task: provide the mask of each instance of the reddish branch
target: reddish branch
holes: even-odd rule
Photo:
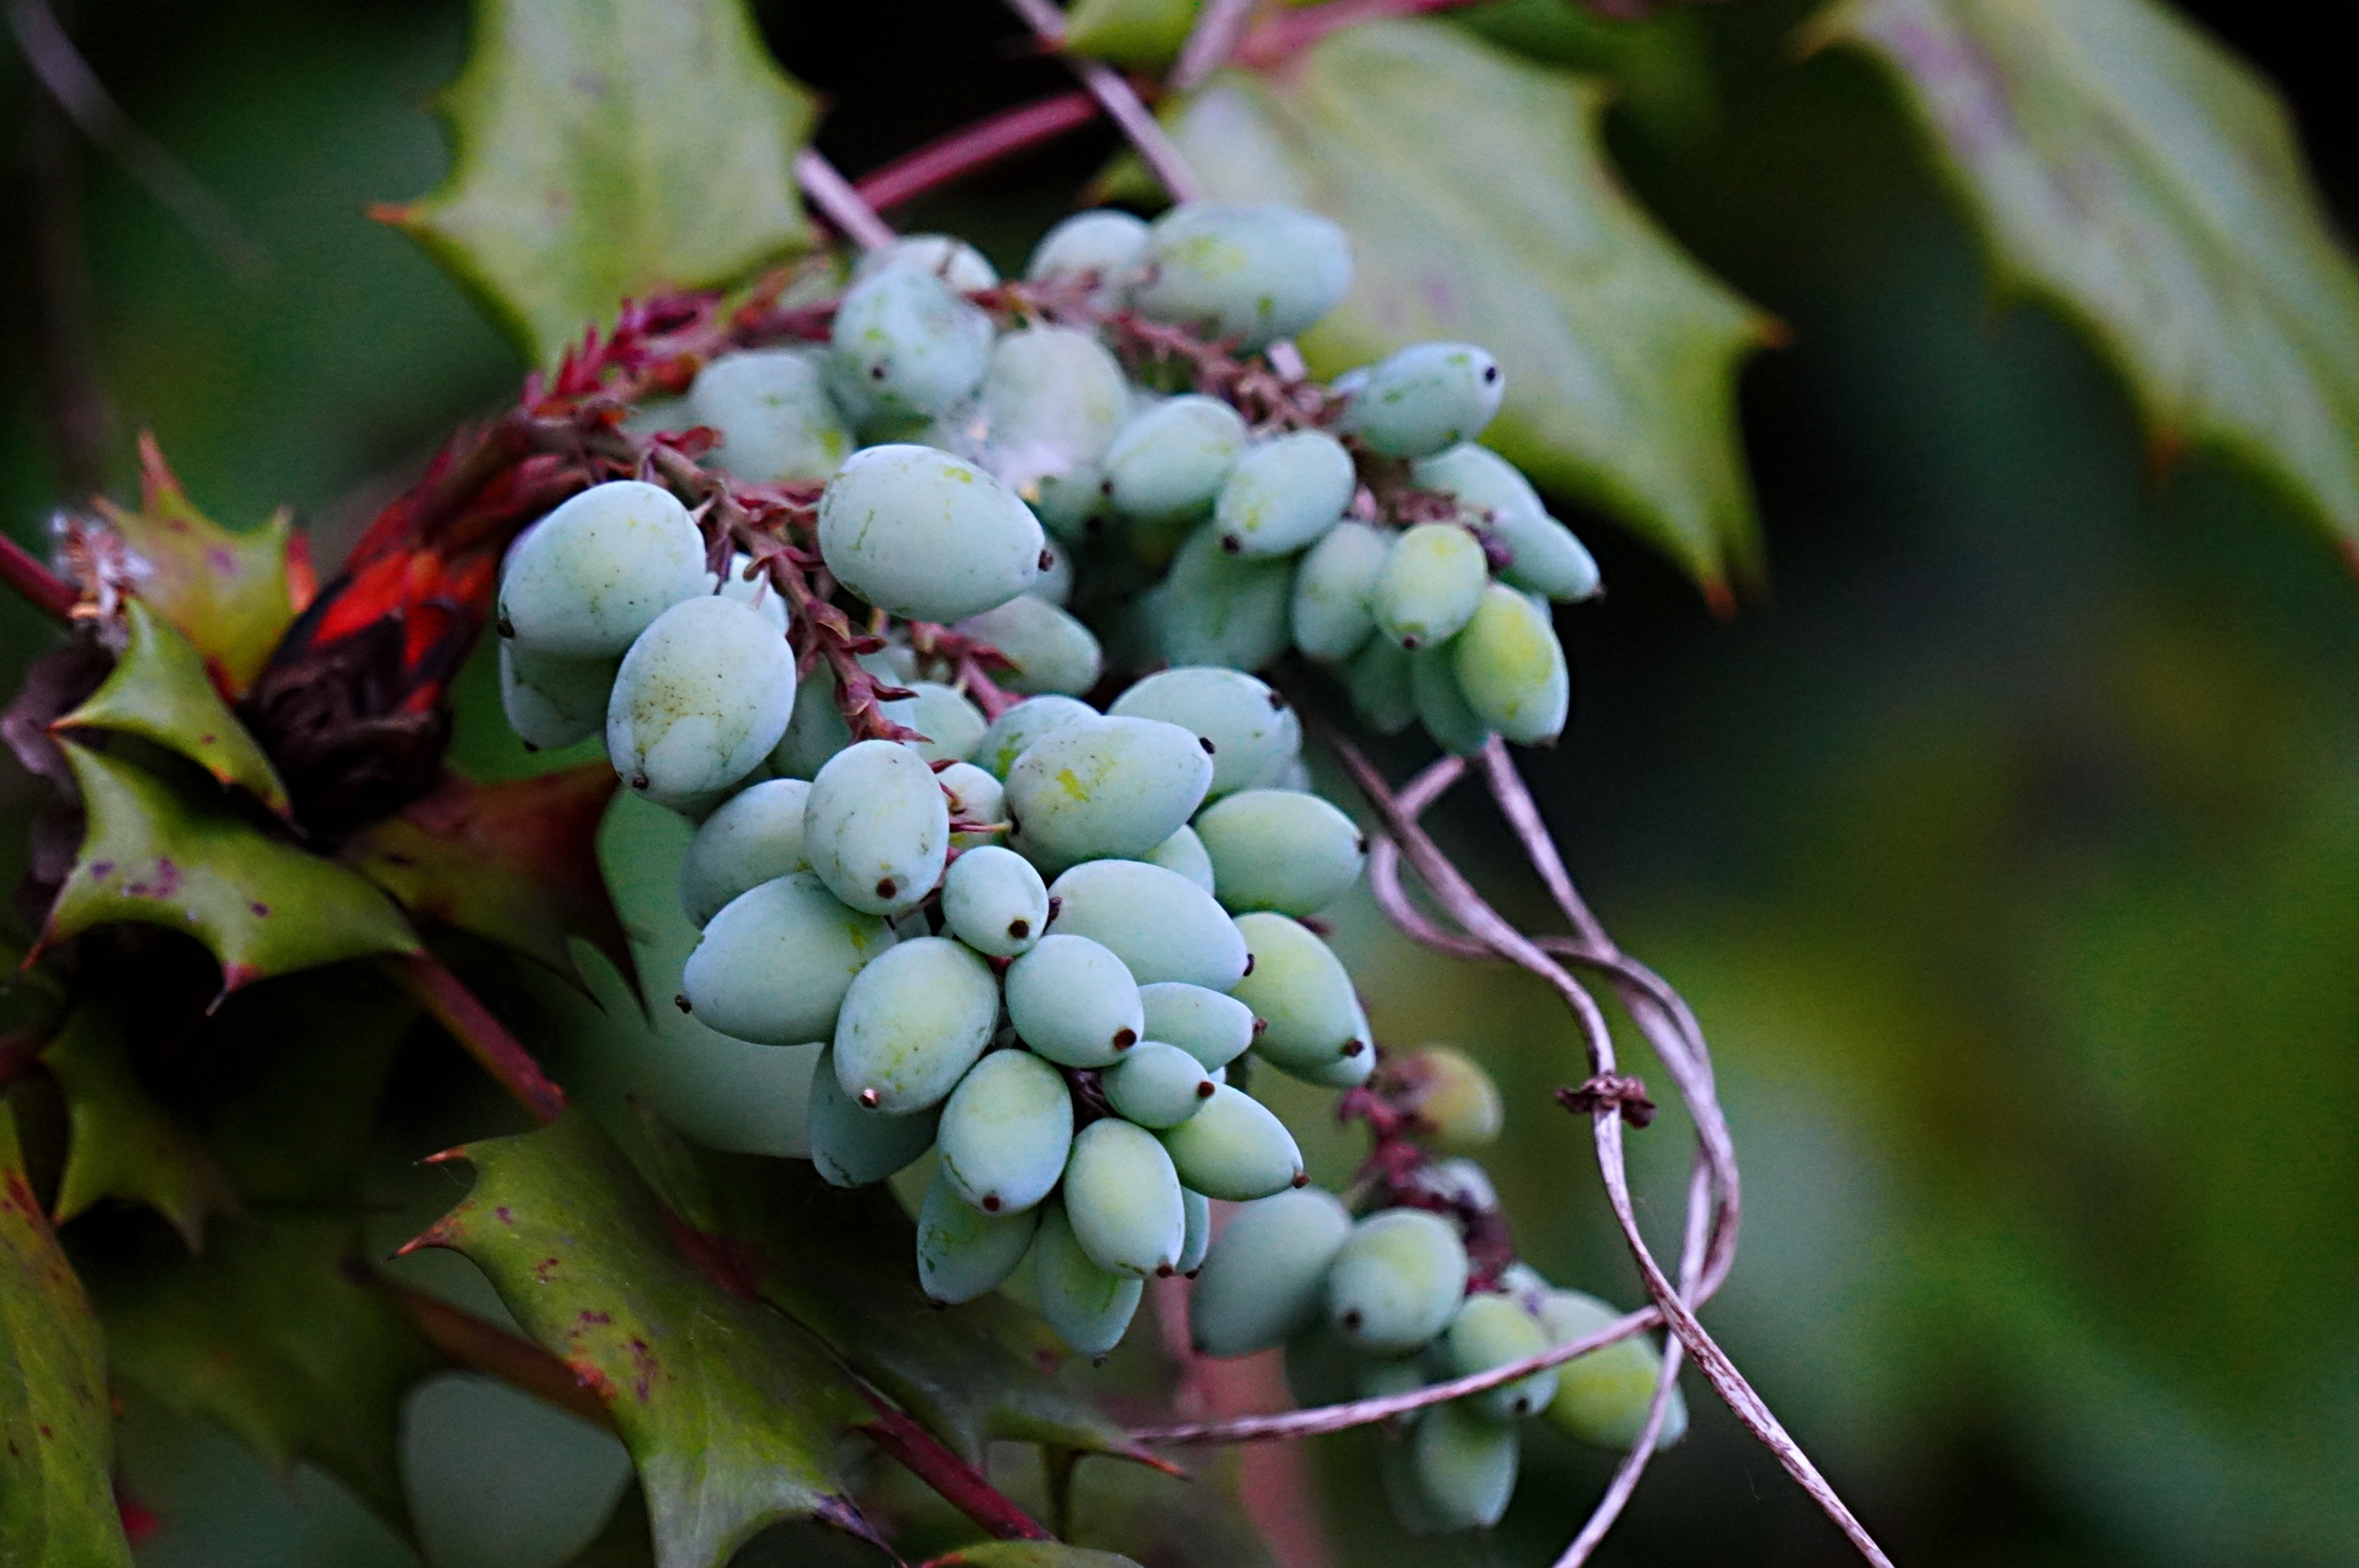
[[[852,188],[871,210],[885,211],[1097,120],[1101,106],[1090,92],[1077,90],[1036,100],[999,113],[894,159],[856,180]]]
[[[483,1003],[440,962],[423,952],[386,961],[391,974],[527,1112],[543,1124],[555,1121],[567,1103],[562,1090],[544,1074],[533,1057]]]
[[[871,1442],[910,1471],[979,1527],[996,1539],[1046,1541],[1054,1537],[988,1482],[976,1469],[863,1382],[860,1387],[877,1416],[859,1429]]]

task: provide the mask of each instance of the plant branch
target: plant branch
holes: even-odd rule
[[[455,1367],[484,1374],[603,1429],[615,1430],[611,1411],[563,1361],[534,1343],[430,1294],[370,1271],[366,1278],[443,1357]]]
[[[483,1002],[451,972],[429,954],[422,952],[386,959],[385,965],[397,982],[424,1007],[527,1112],[542,1124],[555,1121],[568,1103],[561,1088],[545,1076],[538,1065]]]
[[[0,534],[0,579],[35,607],[61,622],[69,622],[81,596],[73,587],[55,575],[12,539]]]
[[[1237,62],[1261,70],[1275,67],[1335,32],[1367,22],[1453,8],[1470,4],[1475,0],[1330,0],[1325,4],[1305,8],[1283,9],[1252,27],[1233,49]]]
[[[864,1380],[855,1379],[877,1417],[858,1428],[873,1444],[908,1470],[995,1540],[1053,1541],[1052,1534],[992,1486],[983,1474],[937,1439],[921,1425],[891,1404]]]
[[[834,167],[813,148],[806,148],[796,157],[796,172],[803,191],[837,229],[864,249],[873,251],[887,247],[894,243],[894,232]]]
[[[1068,56],[1066,62],[1120,129],[1174,201],[1184,202],[1201,199],[1201,186],[1190,167],[1125,77],[1103,62]],[[1006,0],[1008,5],[1045,47],[1061,52],[1065,33],[1062,17],[1050,0]]]
[[[1102,112],[1097,99],[1086,90],[1074,90],[1024,103],[978,121],[894,159],[859,178],[851,189],[872,211],[886,211],[1095,121]]]

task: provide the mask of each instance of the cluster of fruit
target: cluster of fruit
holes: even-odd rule
[[[714,359],[679,400],[632,414],[636,439],[701,427],[716,495],[767,520],[751,530],[639,479],[597,484],[526,530],[505,563],[498,604],[503,700],[519,736],[548,748],[598,735],[630,788],[699,822],[679,872],[680,901],[701,935],[682,972],[680,1005],[721,1033],[770,1045],[817,1044],[809,1145],[829,1182],[864,1185],[938,1154],[918,1217],[918,1275],[936,1300],[964,1302],[1025,1276],[1049,1324],[1078,1352],[1103,1357],[1121,1340],[1149,1277],[1196,1273],[1194,1333],[1208,1355],[1289,1344],[1290,1376],[1332,1362],[1316,1398],[1408,1386],[1514,1359],[1613,1315],[1495,1257],[1471,1271],[1462,1219],[1407,1188],[1360,1193],[1363,1218],[1310,1189],[1292,1134],[1244,1087],[1255,1066],[1363,1095],[1379,1054],[1348,972],[1309,919],[1355,882],[1367,846],[1350,817],[1310,791],[1296,713],[1252,671],[1293,648],[1342,671],[1362,716],[1386,731],[1419,719],[1447,746],[1550,739],[1563,725],[1570,683],[1547,606],[1595,591],[1594,564],[1509,465],[1472,442],[1500,406],[1496,364],[1465,345],[1419,344],[1326,389],[1249,356],[1313,324],[1349,285],[1349,251],[1323,219],[1278,208],[1181,207],[1151,225],[1118,212],[1084,213],[1056,229],[1013,286],[957,241],[912,238],[861,262],[821,346],[746,351]],[[1630,1341],[1574,1366],[1427,1411],[1400,1452],[1404,1517],[1447,1527],[1491,1521],[1513,1483],[1516,1415],[1545,1408],[1591,1438],[1632,1441],[1657,1362]],[[1416,1159],[1393,1174],[1488,1188],[1475,1166]],[[1214,1241],[1212,1201],[1245,1205]],[[1116,690],[1107,668],[1157,671]]]

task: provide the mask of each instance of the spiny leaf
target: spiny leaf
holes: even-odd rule
[[[481,1173],[468,1198],[412,1244],[452,1247],[481,1267],[529,1335],[566,1362],[606,1404],[634,1460],[648,1503],[660,1568],[709,1568],[770,1523],[810,1518],[875,1539],[849,1497],[833,1453],[838,1439],[869,1412],[855,1386],[802,1331],[746,1294],[712,1250],[656,1199],[619,1151],[582,1111],[530,1134],[480,1142],[462,1152]]]
[[[80,1007],[41,1059],[59,1082],[70,1119],[68,1155],[55,1206],[55,1219],[61,1225],[106,1196],[148,1205],[170,1222],[192,1253],[202,1250],[207,1215],[234,1209],[236,1198],[222,1171],[192,1131],[155,1098],[134,1072],[118,1019],[101,1002]]]
[[[27,1182],[12,1108],[0,1098],[0,1560],[13,1568],[127,1568],[132,1561],[111,1487],[113,1423],[99,1325]]]
[[[225,704],[207,673],[202,656],[184,634],[136,596],[123,603],[129,639],[112,673],[93,696],[58,721],[58,726],[106,729],[136,734],[191,760],[223,783],[244,788],[282,817],[292,810],[287,793],[267,756]]]
[[[222,965],[224,993],[266,977],[373,953],[417,951],[418,941],[394,906],[370,883],[340,866],[273,839],[215,806],[191,804],[141,769],[75,741],[65,746],[89,820],[80,857],[57,896],[42,939],[45,946],[111,921],[138,921],[182,931],[202,941]]]
[[[1506,369],[1506,405],[1484,438],[1546,486],[1601,508],[1639,531],[1717,593],[1727,576],[1754,571],[1758,541],[1734,424],[1735,370],[1775,327],[1701,269],[1629,199],[1604,157],[1598,124],[1608,95],[1598,84],[1516,59],[1440,23],[1401,19],[1344,28],[1267,76],[1235,70],[1218,76],[1172,114],[1172,133],[1214,197],[1304,205],[1338,221],[1353,239],[1355,278],[1350,297],[1300,344],[1313,367],[1331,374],[1421,339],[1465,340],[1489,347]]]
[[[477,0],[471,58],[440,103],[453,153],[446,184],[419,201],[377,212],[412,235],[508,330],[534,362],[552,364],[592,321],[609,321],[622,298],[660,287],[722,285],[810,242],[793,168],[815,116],[810,95],[771,61],[741,0]]]
[[[1979,0],[1862,0],[1835,8],[1811,36],[1864,49],[1893,72],[1979,229],[1999,287],[2045,299],[2085,329],[2125,374],[2160,457],[2194,443],[2223,447],[2286,487],[2359,557],[2359,274],[2322,213],[2282,103],[2264,79],[2167,7],[2142,0],[2057,0],[2038,6]]]
[[[980,1463],[987,1440],[1043,1443],[1155,1464],[1110,1418],[1042,1373],[1039,1354],[1054,1344],[1037,1318],[995,1297],[945,1310],[928,1300],[916,1283],[914,1227],[884,1187],[849,1193],[828,1186],[809,1162],[731,1155],[694,1149],[658,1124],[646,1128],[651,1174],[674,1206],[701,1233],[723,1237],[754,1291],[823,1338],[846,1361],[965,1458]]]
[[[1138,1568],[1134,1560],[1114,1553],[1082,1548],[1053,1541],[994,1541],[963,1548],[926,1563],[923,1568]]]
[[[450,774],[437,790],[358,836],[344,851],[344,859],[417,914],[435,918],[527,954],[561,975],[582,983],[568,944],[568,936],[581,935],[608,957],[636,989],[636,977],[629,945],[596,859],[597,834],[619,780],[603,762],[513,782],[482,784]]]
[[[399,1476],[397,1442],[400,1402],[408,1389],[440,1360],[370,1282],[358,1221],[342,1215],[281,1211],[217,1224],[202,1257],[83,1258],[84,1270],[120,1374],[178,1411],[216,1420],[283,1474],[298,1460],[310,1460],[342,1479],[381,1518],[406,1533],[408,1522]]]
[[[131,512],[101,499],[97,509],[133,552],[130,588],[188,637],[222,688],[230,696],[241,695],[258,675],[286,628],[311,598],[310,570],[288,511],[281,509],[258,528],[234,534],[210,520],[191,504],[151,434],[140,439],[142,497],[139,511]]]

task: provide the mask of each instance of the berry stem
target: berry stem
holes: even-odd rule
[[[835,227],[864,250],[875,251],[890,246],[895,239],[894,230],[878,216],[863,195],[827,160],[813,148],[805,148],[796,158],[796,172],[804,192]]]
[[[1202,188],[1192,169],[1126,78],[1103,62],[1068,56],[1065,61],[1125,135],[1151,172],[1176,202],[1200,200]],[[1051,0],[1006,0],[1007,5],[1047,49],[1061,51],[1065,35],[1063,19]]]

